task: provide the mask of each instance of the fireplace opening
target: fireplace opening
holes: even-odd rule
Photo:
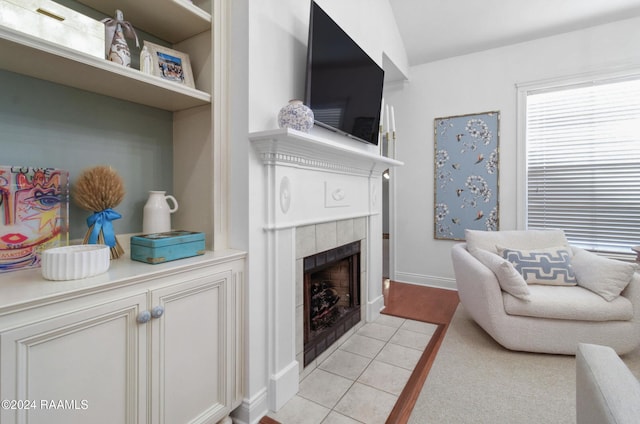
[[[319,253],[304,259],[304,366],[306,366],[350,329],[360,321],[360,241],[341,246],[331,250]]]

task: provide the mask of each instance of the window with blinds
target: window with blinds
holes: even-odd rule
[[[560,89],[528,92],[526,98],[527,199],[527,229],[563,229],[571,243],[590,250],[618,254],[633,254],[630,247],[640,245],[640,77],[636,79],[600,82],[586,86],[573,86]]]

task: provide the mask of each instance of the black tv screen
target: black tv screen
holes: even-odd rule
[[[377,145],[384,78],[384,72],[353,40],[350,36],[337,25],[335,21],[314,2],[312,1],[308,45],[306,85],[305,90],[305,104],[313,110],[316,124],[355,138],[359,140]]]

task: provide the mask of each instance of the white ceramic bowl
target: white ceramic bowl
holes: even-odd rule
[[[45,279],[54,280],[71,280],[85,278],[103,273],[108,270],[110,263],[110,248],[106,245],[101,245],[90,244],[86,245],[77,245],[47,249],[42,252],[41,261],[42,274]]]

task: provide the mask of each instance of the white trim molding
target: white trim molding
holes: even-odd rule
[[[366,223],[362,231],[350,230],[354,237],[357,231],[363,241],[365,254],[361,300],[366,306],[365,320],[375,319],[383,307],[382,286],[382,171],[404,163],[378,155],[348,144],[289,129],[281,129],[249,134],[249,139],[264,166],[264,242],[263,257],[257,260],[265,263],[267,327],[267,403],[270,410],[277,411],[297,393],[301,370],[296,345],[297,320],[296,277],[296,261],[303,256],[300,251],[307,232],[313,230],[315,251],[323,251],[348,237],[350,220]],[[297,238],[298,231],[304,235]]]
[[[403,165],[403,162],[353,148],[347,145],[343,145],[325,138],[294,130],[285,128],[283,129],[251,133],[249,137],[255,149],[260,153],[262,161],[266,164],[275,164],[301,167],[368,176],[375,174],[380,174],[385,170],[391,167]]]
[[[394,281],[418,285],[442,288],[446,289],[457,290],[457,286],[455,278],[447,278],[443,277],[420,274],[397,271]]]

